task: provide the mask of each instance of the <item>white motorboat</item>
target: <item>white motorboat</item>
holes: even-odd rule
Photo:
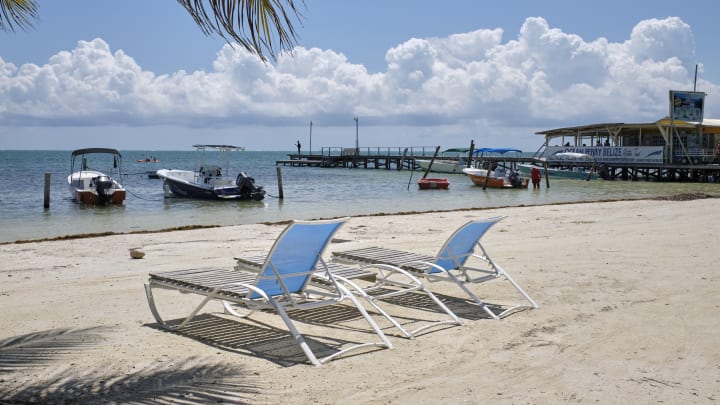
[[[463,168],[467,167],[467,161],[469,150],[469,148],[451,148],[440,153],[446,158],[432,159],[416,159],[415,162],[422,170],[427,171],[430,166],[430,172],[463,174]],[[447,159],[450,155],[455,155],[455,159]]]
[[[582,153],[570,152],[558,152],[546,158],[540,158],[547,163],[547,176],[552,177],[588,180],[597,178],[595,158],[591,155]],[[544,165],[526,164],[518,164],[518,169],[524,174],[530,175],[532,168],[538,168],[544,176],[545,170]]]
[[[194,145],[200,158],[196,161],[196,170],[161,169],[156,171],[157,176],[164,181],[163,187],[166,197],[174,196],[201,199],[228,200],[262,200],[266,194],[262,186],[256,186],[253,178],[249,177],[245,172],[241,172],[235,177],[228,176],[230,155],[234,151],[243,151],[243,147],[227,145]],[[206,151],[219,151],[219,160],[224,164],[209,164],[206,160]]]
[[[86,148],[73,151],[71,155],[71,172],[67,178],[68,185],[71,196],[74,201],[87,205],[123,205],[126,195],[126,191],[121,184],[121,164],[122,156],[118,150],[109,148]],[[112,161],[112,167],[106,170],[99,168],[103,164],[107,165]],[[107,155],[112,156],[110,160]]]

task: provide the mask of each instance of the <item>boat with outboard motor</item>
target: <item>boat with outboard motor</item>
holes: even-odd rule
[[[243,151],[243,147],[228,145],[204,145],[192,145],[199,152],[195,170],[160,169],[156,171],[157,176],[164,181],[163,188],[166,197],[174,196],[201,199],[228,200],[262,200],[266,193],[262,186],[256,186],[253,178],[248,176],[245,172],[240,172],[237,177],[228,176],[230,155],[235,151]],[[222,164],[208,164],[205,156],[208,151],[217,151],[219,154],[218,158]]]
[[[471,181],[477,186],[496,188],[527,188],[529,183],[529,179],[520,175],[510,154],[514,154],[516,159],[520,158],[522,151],[517,149],[507,148],[479,148],[474,151],[475,159],[475,167],[464,168],[463,173],[467,174]]]
[[[121,183],[121,166],[122,156],[118,150],[110,148],[84,148],[76,150],[71,153],[71,166],[67,181],[71,196],[74,201],[86,205],[122,205],[126,196],[126,192]],[[101,169],[99,165],[109,164],[108,156],[112,157],[112,167],[107,170]]]

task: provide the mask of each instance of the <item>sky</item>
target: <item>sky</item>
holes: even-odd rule
[[[651,0],[581,2],[567,0],[486,2],[475,0],[444,2],[420,0],[366,1],[306,0],[301,21],[297,23],[298,47],[268,64],[217,37],[206,37],[176,0],[128,0],[121,2],[82,0],[67,2],[39,0],[40,21],[30,31],[0,32],[0,149],[35,149],[66,150],[97,146],[131,150],[189,150],[196,143],[220,143],[244,146],[249,150],[293,150],[297,139],[306,151],[329,147],[365,147],[468,147],[471,141],[481,147],[512,147],[535,152],[544,140],[537,132],[555,128],[610,122],[653,122],[667,115],[669,90],[706,92],[705,117],[720,118],[720,54],[717,50],[717,19],[720,9],[715,0],[687,2]]]

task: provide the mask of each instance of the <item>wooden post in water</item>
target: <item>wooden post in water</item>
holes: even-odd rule
[[[45,173],[44,188],[44,208],[47,209],[50,207],[50,185],[51,173]]]
[[[409,166],[410,176],[407,187],[407,190],[409,190],[411,180],[412,180],[413,173],[415,169],[415,160],[413,159],[412,163],[409,163]],[[404,161],[406,157],[408,150],[408,148],[404,148],[402,157],[402,161]],[[412,166],[411,168],[410,166],[411,164]]]
[[[427,169],[425,171],[422,177],[422,179],[425,179],[430,171],[436,157],[441,147],[442,146],[438,145],[435,150],[434,154],[432,157]]]
[[[283,192],[282,179],[281,168],[280,166],[276,166],[276,170],[278,182],[278,185],[279,199],[283,199],[284,197]]]
[[[466,166],[468,168],[470,168],[472,163],[473,158],[474,146],[474,140],[471,140],[469,154],[468,153],[468,158]]]

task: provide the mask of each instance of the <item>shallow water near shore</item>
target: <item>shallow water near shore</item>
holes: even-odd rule
[[[641,181],[620,181],[551,179],[549,188],[543,183],[540,189],[485,190],[472,184],[465,175],[430,174],[430,177],[449,178],[449,190],[418,190],[417,182],[423,172],[371,169],[281,167],[284,198],[279,198],[276,161],[287,159],[288,151],[246,151],[237,153],[231,162],[230,174],[234,176],[240,171],[248,172],[258,185],[264,186],[268,194],[263,201],[207,201],[164,197],[161,180],[148,178],[148,173],[162,168],[175,169],[193,169],[196,157],[195,151],[123,151],[122,181],[128,192],[124,206],[110,207],[84,207],[72,202],[67,187],[66,178],[70,171],[70,151],[0,151],[0,243],[94,233],[150,231],[189,226],[229,225],[349,216],[546,204],[606,200],[653,198],[688,193],[704,193],[720,196],[720,183],[664,183]],[[50,209],[43,208],[44,174],[51,173]],[[150,156],[158,157],[159,163],[135,162]]]

